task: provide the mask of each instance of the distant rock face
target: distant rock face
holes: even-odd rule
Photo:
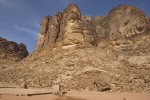
[[[117,7],[112,9],[105,18],[102,19],[99,24],[100,30],[98,34],[101,34],[103,38],[104,37],[112,40],[128,38],[135,35],[144,33],[145,32],[148,30],[148,26],[150,25],[149,22],[149,18],[141,11],[135,7],[131,6],[123,5],[124,6],[119,5],[121,6],[117,6]]]
[[[9,41],[0,37],[0,59],[8,59],[9,60],[18,61],[28,56],[28,52],[25,45],[23,43],[19,44],[15,43],[16,42]]]
[[[42,22],[38,41],[36,49],[36,51],[42,51],[46,50],[49,51],[59,46],[59,47],[72,45],[76,45],[85,44],[83,43],[89,44],[93,46],[97,45],[101,39],[114,40],[119,40],[129,38],[136,35],[144,33],[150,30],[150,21],[148,17],[141,11],[135,7],[126,5],[118,6],[110,11],[107,16],[96,16],[94,20],[91,16],[81,16],[80,9],[74,4],[70,4],[64,11],[63,13],[59,12],[54,16],[48,16],[44,17]]]

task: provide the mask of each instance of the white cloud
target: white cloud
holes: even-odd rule
[[[15,25],[14,28],[15,26],[16,31],[24,32],[28,34],[33,38],[36,40],[38,36],[38,32],[29,28],[25,27],[20,27],[22,26]]]

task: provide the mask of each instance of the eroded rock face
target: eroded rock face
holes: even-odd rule
[[[81,44],[86,42],[90,44],[95,45],[96,43],[96,34],[94,28],[93,22],[92,21],[92,17],[88,16],[82,16],[82,18],[81,19],[81,14],[79,8],[74,4],[70,4],[64,11],[63,13],[59,12],[55,15],[57,16],[45,16],[43,19],[42,24],[41,22],[41,27],[39,36],[36,48],[36,51],[42,51],[46,50],[49,51],[52,49],[61,45],[62,46],[74,45]]]
[[[28,52],[25,45],[23,43],[19,44],[15,43],[16,42],[9,41],[0,37],[0,59],[8,59],[9,60],[18,61],[28,56]]]
[[[83,33],[82,28],[82,24],[80,11],[78,7],[74,4],[70,4],[64,11],[63,16],[63,21],[62,19],[63,25],[63,31],[62,29],[63,35],[63,45],[69,45],[81,43],[84,41]]]
[[[41,22],[41,27],[40,31],[41,29],[39,36],[37,44],[36,50],[43,50],[47,48],[53,48],[55,44],[57,41],[60,31],[60,22],[62,15],[62,13],[57,13],[56,16],[48,16],[44,17],[42,23]]]
[[[150,21],[148,17],[141,11],[135,7],[126,5],[118,6],[110,11],[107,16],[96,16],[94,20],[91,16],[81,16],[80,9],[74,4],[70,4],[64,11],[63,13],[59,12],[54,16],[48,16],[44,17],[42,22],[41,24],[41,28],[37,45],[36,50],[37,51],[42,51],[46,50],[49,51],[53,49],[53,48],[66,46],[70,47],[76,45],[85,44],[89,44],[93,46],[97,46],[97,44],[101,44],[100,41],[103,40],[109,40],[111,41],[122,40],[126,42],[129,42],[125,40],[141,34],[149,33],[150,29]]]
[[[102,20],[100,21],[100,25],[101,33],[100,30],[98,34],[100,34],[104,37],[112,40],[128,38],[135,35],[140,34],[141,34],[147,31],[148,27],[146,27],[150,25],[149,22],[149,20],[147,16],[141,11],[135,7],[131,6],[124,5],[120,6],[122,5],[118,6],[110,11],[106,17]]]
[[[84,40],[85,42],[93,45],[97,45],[97,44],[96,37],[97,39],[96,29],[94,23],[94,21],[91,16],[82,16],[83,32],[84,38]]]

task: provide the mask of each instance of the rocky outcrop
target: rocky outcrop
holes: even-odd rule
[[[18,44],[14,42],[10,41],[7,40],[0,37],[0,59],[8,59],[9,60],[18,61],[28,56],[28,52],[25,45],[22,43]]]
[[[43,19],[42,24],[41,22],[41,27],[39,36],[36,48],[36,51],[39,51],[50,50],[61,45],[62,46],[75,45],[84,43],[88,43],[94,45],[96,44],[96,35],[94,31],[94,26],[92,21],[92,17],[88,16],[83,16],[81,17],[80,9],[74,4],[70,4],[64,11],[63,13],[60,12],[55,15],[57,16],[45,16]]]
[[[135,35],[141,34],[147,31],[148,30],[148,26],[150,25],[149,19],[142,11],[137,8],[133,6],[123,5],[119,5],[121,6],[118,6],[112,9],[105,18],[100,21],[99,26],[99,27],[101,31],[98,32],[99,35],[103,35],[101,36],[112,40],[114,40],[123,39],[131,37]]]
[[[80,43],[84,42],[84,38],[82,28],[82,24],[80,11],[78,7],[76,5],[72,4],[70,5],[64,10],[62,22],[62,26],[63,30],[62,28],[63,38],[63,45],[71,45]]]
[[[95,27],[94,22],[91,16],[82,16],[83,32],[84,38],[84,40],[85,42],[93,45],[94,46],[98,45],[97,44],[97,41],[96,40],[97,36]]]
[[[51,17],[53,16],[45,16],[43,19],[42,24],[41,22],[41,27],[39,36],[36,48],[36,50],[43,50],[47,48],[52,48],[54,47],[56,42],[57,42],[60,31],[60,22],[62,15],[63,14],[59,12],[59,14],[58,12],[55,16]]]
[[[127,42],[129,42],[125,40],[131,39],[134,36],[145,34],[145,32],[150,33],[146,31],[150,31],[150,21],[148,17],[140,10],[135,7],[126,5],[121,5],[114,8],[109,12],[107,16],[96,16],[94,20],[91,16],[81,16],[81,13],[79,8],[74,4],[70,4],[64,11],[63,13],[59,12],[54,16],[48,16],[44,17],[42,22],[38,41],[36,49],[36,51],[42,52],[40,51],[50,51],[54,48],[61,47],[65,48],[72,47],[83,44],[88,44],[92,46],[97,46],[97,44],[101,44],[100,40],[110,41],[114,41],[119,40]]]

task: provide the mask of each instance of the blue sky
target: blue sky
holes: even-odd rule
[[[55,15],[55,13],[59,11],[63,11],[66,6],[70,3],[74,3],[77,4],[81,11],[82,15],[89,15],[94,17],[98,15],[102,15],[103,16],[107,14],[112,8],[120,4],[126,4],[135,6],[142,10],[150,17],[150,0],[0,0],[0,36],[9,40],[19,43],[24,42],[22,43],[26,44],[28,51],[31,52],[34,50],[38,36],[40,27],[40,23],[43,17],[47,15]]]

